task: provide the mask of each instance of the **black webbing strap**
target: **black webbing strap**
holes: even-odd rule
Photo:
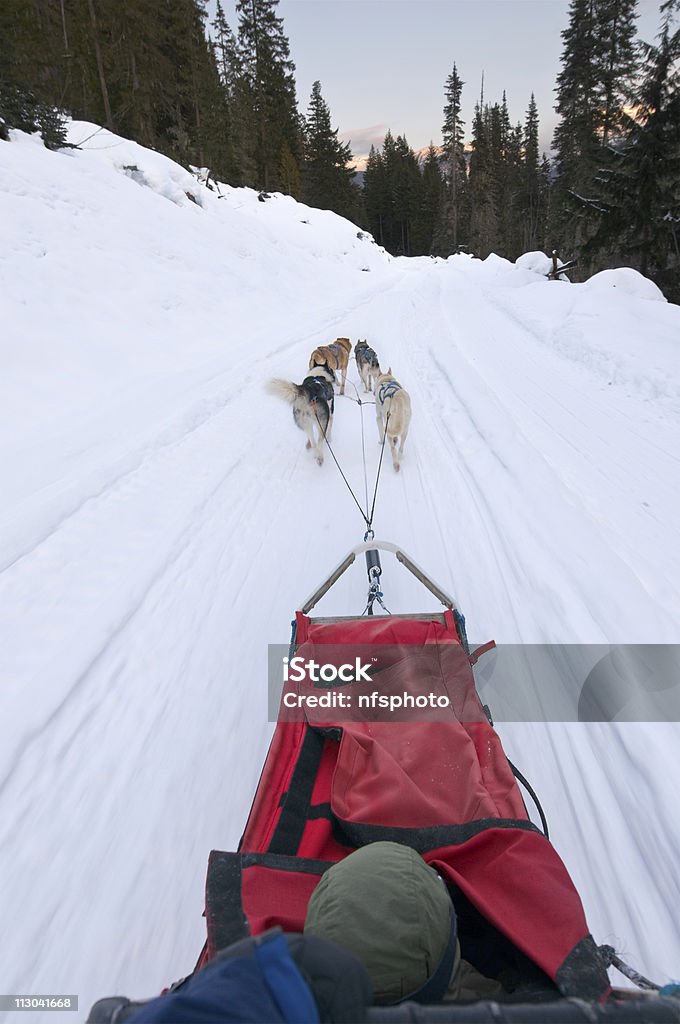
[[[240,857],[243,870],[252,867],[261,867],[273,870],[303,874],[321,875],[336,862],[314,858],[304,858],[266,853],[262,854],[254,853],[240,853]]]
[[[249,925],[243,910],[241,887],[242,877],[241,858],[239,854],[212,851],[209,858],[206,886],[206,920],[208,935],[208,946],[212,956],[216,950],[225,948],[234,942],[249,935]]]
[[[324,736],[307,725],[304,737],[288,790],[284,795],[281,813],[267,850],[271,853],[293,856],[297,854],[309,814],[310,803],[324,744]]]
[[[421,827],[416,828],[383,826],[358,823],[335,818],[334,825],[335,839],[345,845],[350,845],[358,848],[375,842],[386,841],[398,843],[410,847],[420,854],[442,847],[462,844],[490,828],[509,829],[536,832],[539,836],[543,834],[539,828],[531,822],[523,819],[480,819],[461,825],[448,825]]]
[[[307,811],[307,820],[309,821],[321,819],[334,820],[334,816],[332,811],[330,802],[316,804],[310,804]],[[287,794],[283,794],[280,801],[280,807],[284,805]]]

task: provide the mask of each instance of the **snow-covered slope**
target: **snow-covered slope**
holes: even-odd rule
[[[348,222],[277,195],[263,202],[250,190],[210,191],[177,164],[89,124],[75,123],[70,138],[84,149],[52,153],[18,132],[0,146],[0,407],[3,471],[0,492],[0,910],[5,940],[1,987],[4,992],[78,992],[83,1007],[104,993],[150,994],[190,969],[203,941],[203,881],[208,850],[237,844],[268,742],[265,642],[286,643],[291,612],[348,549],[363,538],[363,522],[331,459],[320,469],[309,456],[288,408],[263,392],[268,376],[302,379],[311,349],[338,336],[366,337],[411,393],[414,415],[401,475],[383,471],[375,521],[378,535],[398,541],[458,598],[474,638],[526,644],[677,643],[680,638],[680,311],[633,271],[608,272],[583,285],[547,281],[533,270],[499,259],[392,259]],[[555,842],[576,880],[596,940],[618,945],[640,968],[662,980],[680,976],[678,771],[680,730],[676,723],[512,723],[498,725],[509,754],[540,791]],[[337,400],[334,449],[362,498],[361,411],[347,398]],[[391,610],[426,610],[433,602],[400,568],[386,565],[383,580]],[[359,567],[343,578],[321,606],[328,613],[361,611],[366,587]],[[370,483],[379,458],[371,406],[364,414]]]

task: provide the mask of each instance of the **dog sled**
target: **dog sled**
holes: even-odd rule
[[[233,949],[249,956],[280,930],[287,936],[303,933],[309,900],[324,874],[360,848],[386,841],[414,849],[445,883],[456,911],[461,956],[485,976],[503,979],[503,996],[464,1002],[402,1001],[395,1005],[364,1005],[342,1020],[436,1024],[602,1021],[648,1023],[680,1020],[680,988],[642,992],[611,988],[606,968],[616,960],[611,949],[598,947],[590,934],[578,892],[546,832],[531,821],[514,768],[507,759],[488,712],[477,696],[472,666],[483,651],[469,651],[464,619],[454,600],[397,546],[369,539],[352,550],[296,612],[287,666],[301,666],[283,682],[278,719],[239,848],[235,852],[211,851],[208,864],[205,906],[207,938],[193,975],[153,1002],[169,1006],[213,965],[232,962]],[[373,614],[382,603],[380,553],[390,553],[440,601],[441,611],[401,615]],[[311,613],[324,595],[362,554],[366,557],[369,591],[363,615],[315,618]],[[135,1021],[220,1020],[219,1016],[195,1015],[182,1004],[160,1016],[145,1016],[143,1004],[115,998],[98,1002],[90,1013],[90,1024]],[[277,1006],[277,1020],[312,1021],[311,1010],[293,997],[293,1009]],[[270,1019],[250,1007],[245,993],[241,1019],[251,1021]],[[354,678],[347,679],[346,666],[354,666]],[[392,927],[386,907],[384,928]]]

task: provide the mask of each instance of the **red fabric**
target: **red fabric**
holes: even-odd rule
[[[374,643],[391,644],[395,643],[414,644],[439,641],[440,642],[459,643],[452,612],[447,610],[443,613],[444,623],[430,619],[425,620],[400,618],[396,616],[383,616],[367,617],[332,623],[315,623],[300,612],[296,612],[296,644],[310,642],[329,644],[370,644]]]
[[[315,887],[318,883],[320,875],[282,871],[255,866],[244,868],[242,876],[242,891],[243,905],[247,912],[252,934],[260,934],[270,928],[278,925],[288,932],[301,932],[303,928],[307,904]]]
[[[261,852],[267,848],[280,814],[281,798],[288,788],[306,728],[305,724],[301,722],[277,724],[269,749],[241,844],[241,849],[253,852]]]
[[[313,806],[327,804],[341,822],[392,827],[460,826],[489,819],[527,821],[528,815],[498,738],[480,708],[469,663],[462,656],[451,613],[447,611],[445,623],[384,617],[329,624],[314,624],[298,612],[297,640],[308,652],[317,644],[413,644],[458,645],[458,651],[442,652],[442,666],[456,665],[453,683],[443,671],[443,684],[455,690],[455,709],[467,709],[464,722],[454,717],[440,722],[343,722],[341,740],[326,738],[311,802]],[[490,826],[462,842],[426,852],[425,859],[466,894],[479,911],[552,978],[574,946],[589,933],[580,899],[558,854],[540,833],[517,827]],[[254,934],[278,923],[288,930],[300,930],[317,876],[248,868],[244,873],[243,904]],[[240,851],[266,852],[307,727],[304,723],[278,723]],[[352,851],[334,840],[330,821],[322,817],[307,822],[297,856],[336,862]],[[319,717],[314,726],[329,726],[338,734],[338,724]]]
[[[428,852],[425,857],[443,877],[457,885],[485,917],[552,978],[573,947],[589,933],[580,898],[563,863],[552,846],[539,833],[505,828],[489,828],[462,844]]]
[[[419,827],[464,823],[485,818],[527,818],[526,811],[496,734],[481,723],[401,723],[393,725],[381,723],[345,723],[338,753],[331,795],[332,810],[340,819],[386,826]]]

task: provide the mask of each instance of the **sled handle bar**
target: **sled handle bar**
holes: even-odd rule
[[[445,607],[453,610],[457,608],[455,601],[436,583],[400,548],[391,542],[371,540],[360,544],[353,548],[328,577],[307,599],[302,605],[300,609],[304,614],[308,614],[311,610],[354,562],[357,556],[368,551],[377,550],[393,553],[398,561],[406,567]]]

